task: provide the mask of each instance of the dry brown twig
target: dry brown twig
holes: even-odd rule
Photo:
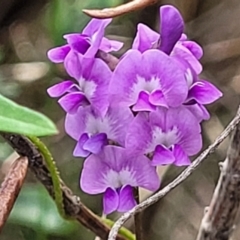
[[[240,124],[238,124],[233,134],[226,158],[224,162],[220,164],[220,168],[221,172],[218,183],[216,187],[209,207],[206,209],[205,214],[202,220],[198,235],[197,240],[228,240],[233,231],[237,213],[239,209],[240,197]]]
[[[102,19],[107,18],[111,18],[115,17],[128,13],[132,12],[156,3],[158,1],[156,0],[134,0],[124,4],[123,4],[113,8],[97,9],[91,9],[93,10],[87,9],[83,9],[83,12],[89,16],[92,17]]]
[[[16,199],[20,191],[27,173],[28,165],[28,161],[26,157],[19,157],[18,159],[14,161],[10,168],[10,170],[6,176],[5,176],[4,180],[1,185],[0,190],[0,200],[1,204],[0,213],[0,233],[12,209]]]
[[[212,144],[195,159],[190,166],[189,166],[174,180],[158,192],[139,204],[129,211],[125,213],[116,221],[111,230],[109,235],[108,240],[115,240],[118,232],[121,227],[129,218],[133,216],[137,213],[142,211],[156,202],[163,197],[189,177],[206,158],[212,153],[213,153],[220,143],[229,136],[229,135],[235,128],[240,121],[240,105],[239,107],[236,115],[234,118],[228,125],[225,129],[216,139],[213,144]]]
[[[27,137],[15,134],[7,133],[0,132],[0,134],[13,148],[20,156],[26,156],[28,159],[29,169],[34,173],[38,180],[42,183],[49,193],[52,198],[55,199],[53,183],[51,175],[46,165],[43,157],[35,146]],[[80,201],[79,197],[75,196],[61,179],[61,187],[63,198],[63,203],[66,216],[70,218],[75,219],[84,226],[93,232],[102,239],[106,240],[110,230],[108,226],[97,216],[92,212]],[[118,234],[117,239],[120,240],[126,240],[126,238]]]

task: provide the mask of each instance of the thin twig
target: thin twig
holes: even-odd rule
[[[26,157],[20,157],[16,160],[15,160],[11,166],[9,171],[1,185],[0,190],[0,201],[1,205],[0,210],[0,233],[11,211],[19,193],[23,184],[27,172],[28,166],[28,161]]]
[[[225,129],[209,147],[204,151],[200,154],[200,156],[195,159],[190,166],[189,166],[174,180],[169,184],[166,186],[161,190],[135,207],[129,211],[123,214],[115,223],[111,230],[109,235],[108,240],[115,240],[120,227],[132,216],[133,216],[138,212],[140,212],[155,203],[180,184],[190,176],[196,169],[210,154],[214,152],[218,145],[226,138],[227,138],[232,131],[240,121],[240,107],[239,107],[236,115],[234,118]]]
[[[8,133],[1,133],[0,134],[13,148],[20,156],[26,156],[28,159],[29,167],[30,169],[44,186],[47,190],[52,198],[55,200],[53,183],[51,175],[49,171],[46,166],[45,162],[42,156],[38,150],[32,142],[26,137],[20,135]],[[78,221],[87,228],[92,231],[102,239],[106,240],[110,229],[106,224],[102,222],[100,218],[89,210],[80,200],[79,197],[75,196],[62,180],[60,179],[63,198],[63,202],[65,213],[65,215],[72,219],[76,219]],[[117,239],[120,240],[126,240],[126,238],[118,234]]]
[[[219,180],[214,192],[210,205],[207,209],[201,223],[197,240],[228,240],[233,231],[234,225],[236,220],[236,216],[239,208],[240,198],[240,124],[238,124],[231,140],[226,159],[220,166],[221,172]]]
[[[89,16],[92,17],[101,19],[110,18],[116,17],[127,13],[132,12],[156,3],[158,1],[156,0],[134,0],[124,4],[123,4],[113,8],[106,8],[101,10],[97,9],[91,9],[93,10],[88,9],[84,9],[83,12]]]

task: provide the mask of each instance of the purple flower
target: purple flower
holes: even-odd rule
[[[109,140],[114,143],[119,145],[124,146],[125,142],[125,137],[128,129],[128,125],[132,122],[133,118],[132,112],[127,108],[114,108],[110,107],[104,117],[95,114],[91,107],[87,107],[83,108],[79,108],[76,114],[66,114],[65,126],[66,132],[73,138],[78,142],[76,146],[73,154],[74,156],[87,157],[91,153],[98,154],[102,149],[106,145],[107,145]]]
[[[111,101],[115,104],[121,104],[128,107],[132,107],[133,111],[152,111],[156,110],[157,106],[172,107],[176,107],[182,104],[186,98],[188,89],[184,73],[176,61],[164,53],[160,51],[152,49],[144,52],[143,54],[136,50],[131,50],[125,54],[125,55],[120,61],[115,70],[110,84],[109,91],[111,94]]]
[[[197,74],[202,71],[202,66],[198,61],[201,57],[203,53],[202,48],[198,44],[193,41],[189,41],[186,36],[183,32],[184,26],[184,22],[180,13],[174,6],[166,5],[160,8],[160,25],[159,34],[143,24],[138,24],[138,31],[133,43],[132,48],[143,52],[149,49],[156,48],[177,59],[181,61],[186,61],[190,64]]]
[[[106,146],[100,154],[96,155],[90,155],[86,160],[85,159],[80,181],[80,185],[83,191],[90,194],[95,194],[104,193],[103,202],[104,213],[108,214],[116,210],[120,212],[124,212],[129,210],[136,205],[133,194],[133,187],[141,187],[153,191],[159,189],[160,181],[157,175],[155,167],[151,166],[151,163],[148,158],[142,155],[135,155],[123,148],[115,146]]]
[[[198,79],[198,77],[194,72],[188,64],[188,67],[184,66],[183,67],[186,71],[185,73],[186,79],[188,86],[189,89],[187,98],[184,103],[184,104],[195,116],[199,121],[200,122],[203,120],[207,120],[211,117],[210,116],[207,110],[204,105],[206,105],[214,102],[221,97],[222,97],[222,93],[212,84],[209,82],[205,80]]]
[[[59,63],[64,62],[65,59],[70,52],[73,51],[83,55],[87,58],[93,58],[98,50],[102,50],[106,52],[114,51],[118,51],[123,45],[121,42],[110,40],[104,37],[104,32],[106,27],[113,19],[106,19],[102,20],[98,19],[92,19],[89,23],[84,29],[82,33],[77,33],[67,34],[63,36],[67,40],[67,44],[59,47],[54,48],[48,51],[48,57],[51,61],[55,63]]]
[[[51,97],[59,97],[65,95],[59,99],[59,103],[64,110],[69,113],[75,113],[80,106],[84,106],[91,105],[98,114],[104,115],[106,112],[109,104],[108,93],[108,87],[112,74],[112,73],[106,64],[100,59],[87,59],[80,55],[72,52],[68,54],[72,56],[65,63],[66,69],[70,76],[76,79],[76,83],[70,80],[64,81],[53,86],[48,89],[48,92]]]
[[[201,130],[198,122],[191,112],[184,107],[177,108],[169,108],[171,109],[160,108],[155,111],[148,114],[146,113],[139,113],[129,127],[129,131],[126,137],[126,147],[134,150],[139,153],[149,154],[153,157],[152,162],[153,166],[157,165],[174,164],[178,166],[189,165],[190,163],[189,157],[199,152],[202,146]]]

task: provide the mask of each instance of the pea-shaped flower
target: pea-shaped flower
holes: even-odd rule
[[[96,155],[92,154],[85,160],[81,175],[80,184],[83,191],[90,194],[96,194],[103,193],[103,209],[105,214],[108,214],[114,211],[124,212],[129,210],[136,205],[133,193],[133,188],[138,187],[146,188],[151,191],[159,189],[160,181],[156,172],[156,168],[152,166],[148,158],[142,155],[133,154],[125,149],[117,146],[106,146],[100,154]]]
[[[83,55],[87,58],[93,58],[99,49],[106,52],[119,50],[123,45],[121,42],[110,40],[104,37],[104,33],[105,29],[112,19],[106,19],[102,20],[98,19],[92,19],[88,24],[83,30],[82,33],[73,33],[64,35],[64,37],[67,41],[67,44],[59,47],[54,48],[48,51],[48,56],[51,61],[55,63],[60,63],[64,61],[68,54],[72,51]]]
[[[126,139],[126,147],[130,149],[134,150],[138,153],[142,153],[147,154],[152,157],[152,165],[159,165],[174,164],[178,166],[189,165],[190,163],[189,157],[199,152],[202,146],[202,141],[200,125],[194,115],[187,109],[183,105],[183,107],[167,109],[161,108],[157,109],[157,111],[149,113],[139,113],[129,127],[129,130]]]
[[[104,115],[106,112],[109,104],[109,100],[108,87],[112,74],[106,63],[102,60],[97,58],[93,59],[87,59],[79,54],[75,53],[69,53],[73,56],[65,62],[65,66],[68,74],[76,80],[75,82],[71,80],[64,81],[53,86],[48,89],[48,92],[51,97],[61,97],[59,100],[59,103],[64,110],[69,113],[75,113],[80,106],[86,106],[91,105],[95,111],[97,111],[100,115]],[[63,97],[60,96],[64,95]]]
[[[105,115],[101,116],[95,113],[91,107],[82,107],[74,114],[66,114],[65,127],[66,131],[71,137],[77,141],[77,143],[73,153],[74,156],[83,157],[87,157],[91,153],[98,154],[109,141],[124,147],[126,134],[127,133],[129,124],[133,121],[133,115],[129,108],[114,108],[110,107]]]
[[[110,99],[112,104],[116,105],[120,104],[127,107],[132,107],[132,111],[154,111],[158,106],[169,107],[175,107],[179,106],[183,103],[187,96],[188,89],[183,70],[179,66],[177,62],[166,54],[158,50],[153,49],[141,53],[136,50],[131,50],[125,54],[125,55],[120,61],[115,70],[109,87],[109,91],[111,95]]]

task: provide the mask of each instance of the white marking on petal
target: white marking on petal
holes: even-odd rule
[[[95,82],[93,81],[87,81],[83,78],[81,77],[78,82],[81,90],[85,95],[88,100],[92,99],[91,98],[94,94],[96,90],[97,86]]]
[[[173,145],[177,143],[179,140],[179,131],[177,127],[175,126],[170,130],[166,131],[168,132],[163,132],[161,128],[157,126],[156,125],[153,129],[152,134],[152,141],[149,145],[146,151],[146,153],[152,152],[154,151],[156,146],[160,144],[163,145],[168,148]]]
[[[119,173],[122,185],[126,185],[137,186],[137,183],[135,175],[137,173],[130,170],[132,169],[126,168],[124,169],[122,169]]]
[[[131,92],[131,97],[135,103],[137,101],[139,94],[141,91],[145,91],[149,93],[151,93],[156,90],[161,90],[161,83],[159,78],[154,76],[152,76],[150,80],[148,80],[140,76],[137,76],[137,80],[132,87]]]
[[[103,176],[105,181],[106,185],[110,186],[116,189],[119,188],[124,185],[137,186],[137,182],[135,177],[135,173],[133,173],[129,167],[126,167],[119,172],[117,172],[111,169]]]
[[[102,118],[101,117],[97,117],[92,114],[88,114],[87,116],[86,123],[86,132],[92,134],[102,133],[106,133],[108,138],[109,139],[113,140],[117,139],[118,136],[117,135],[118,128],[120,127],[119,124],[116,123],[117,120],[112,117],[111,115],[107,114]]]
[[[185,73],[186,83],[187,81],[188,88],[190,88],[193,83],[193,76],[191,70],[188,68]]]

